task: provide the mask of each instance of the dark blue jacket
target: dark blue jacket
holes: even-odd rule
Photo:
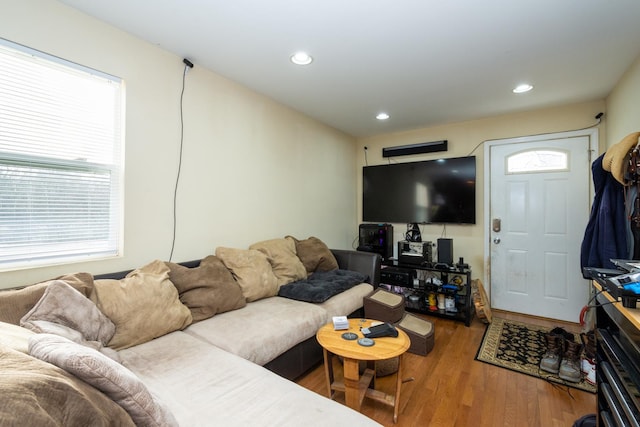
[[[602,168],[603,155],[593,162],[592,171],[595,193],[591,212],[581,247],[581,268],[585,267],[608,268],[614,269],[615,265],[609,259],[631,259],[628,251],[627,238],[629,223],[625,215],[624,188],[610,173]]]

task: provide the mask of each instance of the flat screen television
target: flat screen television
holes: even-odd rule
[[[363,167],[363,222],[442,224],[476,224],[476,160],[475,156],[464,157],[432,160],[418,162],[398,163]]]

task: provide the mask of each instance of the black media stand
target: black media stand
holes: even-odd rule
[[[473,317],[474,309],[471,299],[471,271],[468,267],[446,266],[433,264],[428,266],[402,263],[396,260],[383,261],[380,287],[405,296],[405,306],[406,310],[462,321],[468,327]]]

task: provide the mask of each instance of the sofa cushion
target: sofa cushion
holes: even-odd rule
[[[177,422],[169,410],[160,402],[155,399],[140,380],[131,371],[100,353],[94,350],[78,344],[59,336],[48,334],[37,334],[29,339],[29,353],[39,359],[55,365],[91,385],[102,392],[125,409],[137,426],[178,426]]]
[[[233,248],[219,247],[216,250],[216,255],[233,274],[241,288],[244,296],[247,302],[256,301],[260,299],[276,295],[278,290],[278,281],[272,270],[271,266],[266,255],[259,251],[250,249],[245,250]]]
[[[363,283],[366,278],[364,275],[358,272],[338,269],[330,271],[313,273],[306,279],[291,283],[281,287],[279,290],[278,295],[282,297],[308,302],[318,303],[323,302],[332,297],[358,284]]]
[[[331,321],[333,316],[346,316],[363,307],[363,299],[374,291],[374,287],[366,282],[355,286],[327,300],[324,302],[317,305],[327,311],[327,322]]]
[[[220,259],[214,256],[206,256],[200,263],[198,267],[190,268],[171,262],[166,263],[170,269],[169,278],[179,292],[180,301],[190,309],[194,323],[195,322],[208,318],[216,314],[244,307],[247,303],[241,289],[231,273],[225,266]]]
[[[28,340],[34,332],[22,327],[10,323],[0,322],[0,346],[4,346],[23,353],[28,353]]]
[[[318,238],[314,237],[310,237],[304,240],[299,240],[292,236],[288,236],[285,238],[295,242],[297,255],[305,267],[309,274],[318,271],[328,271],[338,269],[338,263],[331,251],[325,243]]]
[[[315,305],[278,297],[271,297],[254,302],[241,309],[221,314],[209,319],[191,325],[183,331],[189,334],[260,365],[267,363],[297,344],[315,335],[319,327],[326,323],[326,314],[325,310]]]
[[[70,328],[79,332],[85,341],[99,341],[102,345],[106,345],[115,333],[115,326],[111,320],[104,315],[90,299],[63,281],[54,279],[47,287],[42,297],[21,320],[20,325],[35,332],[49,332],[47,326],[49,322]]]
[[[277,277],[279,286],[299,280],[307,277],[307,272],[305,267],[296,254],[296,249],[295,242],[289,239],[282,238],[263,241],[253,244],[248,248],[257,250],[265,254],[272,268],[274,275]]]
[[[30,356],[0,345],[0,389],[2,393],[0,400],[0,424],[8,426],[70,426],[74,427],[97,426],[131,426],[135,425],[127,413],[116,403],[99,391],[83,381],[55,366]]]
[[[41,298],[51,281],[47,281],[32,285],[16,290],[9,290],[0,292],[0,321],[19,325],[21,319]],[[93,289],[94,283],[92,274],[87,273],[75,273],[62,276],[53,280],[62,280],[81,292],[84,296],[89,296]]]
[[[146,343],[121,351],[121,357],[126,366],[141,378],[150,391],[165,401],[181,426],[253,426],[257,425],[282,427],[367,426],[380,426],[375,421],[339,403],[304,388],[271,372],[264,368],[191,336],[182,331],[177,331]],[[194,324],[189,328],[246,310],[249,306],[261,303],[261,300],[242,309],[221,314]],[[262,344],[271,342],[261,339]]]
[[[105,279],[95,280],[95,288],[91,298],[102,312],[116,325],[116,333],[107,345],[117,350],[142,343],[175,330],[182,329],[191,323],[192,319],[190,310],[180,302],[177,290],[169,279],[169,268],[163,261],[155,261],[130,273],[121,280]]]

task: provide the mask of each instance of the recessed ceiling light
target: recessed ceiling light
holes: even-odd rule
[[[533,89],[533,86],[529,84],[521,84],[516,87],[513,90],[514,93],[524,93],[529,91]]]
[[[310,64],[313,60],[313,59],[310,55],[305,52],[297,52],[290,57],[291,62],[292,62],[297,65],[306,65]]]
[[[390,115],[384,112],[382,112],[376,115],[376,117],[377,120],[385,120],[389,119]]]

